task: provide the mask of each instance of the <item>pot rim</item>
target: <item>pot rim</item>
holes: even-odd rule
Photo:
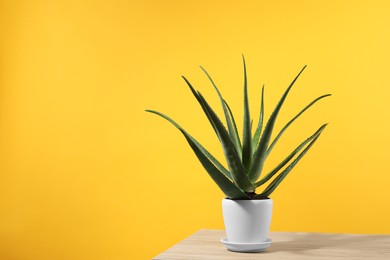
[[[274,203],[273,202],[272,198],[264,199],[260,199],[246,200],[240,199],[234,200],[236,199],[223,198],[222,202],[242,203],[245,204],[245,203],[250,204],[248,203],[255,204],[270,203]]]

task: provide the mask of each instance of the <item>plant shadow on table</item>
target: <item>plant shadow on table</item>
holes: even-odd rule
[[[345,253],[353,254],[354,252],[360,255],[361,251],[358,250],[367,246],[367,244],[374,245],[376,240],[380,243],[383,243],[383,236],[379,235],[350,235],[342,236],[335,234],[320,234],[322,235],[314,233],[310,234],[303,234],[297,238],[293,238],[288,241],[277,241],[273,242],[270,248],[263,253],[286,252],[303,255],[317,255],[316,251],[322,249],[327,248],[327,255],[331,257],[332,253],[340,256],[338,252],[342,251]],[[372,251],[375,248],[371,248]]]

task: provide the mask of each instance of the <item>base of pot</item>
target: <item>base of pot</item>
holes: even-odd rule
[[[260,252],[264,251],[271,245],[272,241],[271,239],[266,240],[268,241],[257,243],[237,243],[229,242],[226,237],[220,240],[228,250],[236,252],[248,252],[246,253]]]

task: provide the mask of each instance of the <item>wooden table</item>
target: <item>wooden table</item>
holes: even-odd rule
[[[390,235],[363,235],[341,234],[301,233],[275,232],[271,232],[270,237],[273,241],[271,247],[264,252],[258,253],[238,253],[229,251],[221,244],[220,239],[225,237],[225,232],[221,230],[201,230],[152,259],[157,260],[199,260],[203,259],[212,260],[225,260],[256,259],[271,260],[276,259],[280,260],[301,259],[319,259],[323,260],[328,259],[360,259],[369,260],[390,259]]]

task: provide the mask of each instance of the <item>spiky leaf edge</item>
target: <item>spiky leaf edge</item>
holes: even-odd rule
[[[242,161],[245,168],[247,172],[249,172],[252,162],[252,158],[253,154],[252,149],[252,144],[251,123],[249,106],[248,93],[246,64],[244,56],[242,56],[243,61],[244,75],[244,110],[243,129],[243,133],[242,137],[243,141],[242,152]]]
[[[261,134],[263,126],[264,116],[264,84],[262,88],[261,101],[260,110],[258,122],[257,129],[256,127],[255,133],[252,140],[252,147],[254,148],[253,151],[255,152],[257,148]]]
[[[280,163],[271,171],[263,178],[255,184],[255,186],[256,188],[262,185],[268,181],[285,166],[297,153],[305,147],[307,143],[314,139],[317,135],[321,133],[326,126],[326,124],[324,124],[312,135],[304,141],[297,147],[294,150],[291,154],[290,154]]]
[[[214,127],[216,131],[222,146],[229,169],[229,171],[235,184],[241,189],[246,192],[250,192],[254,191],[254,187],[252,183],[249,179],[247,175],[244,167],[237,152],[231,139],[228,132],[219,118],[207,102],[199,91],[197,93],[200,100],[201,104],[208,116],[210,122]]]
[[[283,127],[272,142],[267,151],[267,156],[269,155],[273,148],[276,144],[283,134],[292,123],[297,119],[307,110],[317,102],[322,99],[326,97],[331,96],[331,94],[326,94],[317,98],[310,103],[304,108],[295,116]]]
[[[239,136],[238,133],[237,126],[235,121],[234,116],[231,109],[230,108],[230,107],[226,101],[227,100],[223,100],[228,110],[229,114],[230,117],[232,122],[233,128],[235,132],[235,135]],[[242,154],[242,148],[241,143],[239,138],[238,137],[239,147],[239,151],[238,149],[239,154],[243,155]]]
[[[207,77],[213,86],[216,91],[221,103],[225,117],[226,122],[228,127],[228,131],[233,143],[235,146],[237,151],[241,158],[242,149],[241,144],[236,126],[233,116],[230,110],[230,108],[228,108],[227,104],[215,83],[208,72],[201,66],[200,67]]]
[[[315,137],[306,147],[297,157],[292,163],[275,178],[259,196],[262,197],[269,197],[273,191],[277,188],[284,179],[291,171],[301,159],[314,144],[318,139],[321,134],[322,131],[315,136]]]
[[[266,157],[266,153],[276,119],[279,112],[290,90],[294,84],[306,67],[305,65],[291,83],[284,93],[281,98],[270,117],[265,127],[259,143],[254,155],[252,164],[251,168],[249,172],[249,177],[252,182],[255,182],[259,177],[262,171]]]

